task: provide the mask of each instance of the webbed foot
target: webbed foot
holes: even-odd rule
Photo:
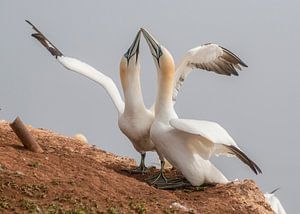
[[[190,183],[184,179],[177,179],[176,178],[177,182],[173,182],[163,183],[165,184],[161,183],[156,183],[154,186],[159,189],[170,190],[172,190],[180,188],[185,188],[193,186]]]
[[[145,160],[146,153],[142,153],[141,156],[141,161],[139,166],[133,169],[125,169],[124,171],[128,172],[130,174],[143,174],[147,173],[150,169],[151,168],[146,167],[144,162]]]

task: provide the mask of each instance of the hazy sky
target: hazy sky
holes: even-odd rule
[[[214,163],[230,179],[241,178],[250,178],[255,180],[264,192],[281,187],[277,194],[288,213],[293,213],[300,208],[297,197],[300,177],[299,142],[300,115],[299,52],[300,25],[299,1],[166,1],[82,1],[78,3],[71,1],[9,1],[1,0],[0,5],[0,75],[0,119],[12,120],[18,115],[27,123],[37,127],[47,128],[66,135],[73,135],[80,132],[85,134],[91,144],[95,144],[105,150],[139,159],[139,155],[128,140],[119,130],[117,124],[117,112],[105,91],[97,84],[75,73],[65,69],[35,40],[30,36],[32,29],[24,20],[29,19],[67,56],[75,57],[88,63],[112,78],[121,90],[118,67],[121,57],[129,47],[139,27],[145,27],[166,47],[170,50],[177,62],[188,49],[209,42],[215,42],[231,50],[247,63],[249,67],[240,73],[240,77],[227,77],[200,71],[193,72],[186,81],[177,99],[176,109],[181,118],[205,119],[218,122],[227,130],[245,152],[261,167],[263,174],[256,177],[250,169],[235,158],[214,158]],[[145,102],[149,106],[153,103],[156,91],[156,74],[154,65],[144,40],[141,49],[142,85]],[[147,165],[157,160],[156,154],[147,155]]]

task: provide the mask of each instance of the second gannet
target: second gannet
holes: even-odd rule
[[[201,185],[205,183],[225,183],[228,181],[225,177],[209,160],[212,155],[219,155],[236,156],[253,170],[256,174],[261,172],[260,168],[240,150],[235,142],[225,129],[218,124],[213,122],[197,120],[179,119],[174,109],[172,100],[174,84],[175,65],[172,56],[168,50],[157,42],[158,41],[144,29],[142,29],[143,34],[147,42],[155,63],[157,69],[158,83],[158,87],[155,105],[155,118],[150,130],[150,136],[156,148],[172,165],[176,167],[191,184],[195,186]]]

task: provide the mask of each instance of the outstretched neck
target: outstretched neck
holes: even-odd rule
[[[138,111],[143,110],[145,109],[140,82],[140,71],[141,70],[137,69],[134,71],[120,71],[120,74],[122,85],[125,101],[125,107],[124,112],[131,113],[129,112],[134,113]]]
[[[174,71],[173,70],[169,70],[168,72],[163,72],[159,71],[158,76],[158,89],[156,99],[155,110],[155,114],[158,119],[163,120],[169,121],[175,113],[172,102],[173,83],[174,73]]]

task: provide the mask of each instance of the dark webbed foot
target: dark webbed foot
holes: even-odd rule
[[[183,180],[179,178],[172,179],[167,178],[164,174],[164,167],[165,163],[163,159],[161,162],[161,168],[159,173],[151,177],[146,179],[146,181],[150,184],[155,186],[159,186],[170,183],[173,183],[178,182]]]
[[[149,172],[149,168],[145,166],[141,166],[141,165],[137,167],[136,168],[127,170],[129,172],[127,173],[134,174],[145,174]]]
[[[192,187],[192,186],[189,182],[184,179],[175,179],[178,181],[165,183],[164,184],[162,183],[156,183],[154,186],[159,189],[170,190],[178,189],[179,188],[183,188]]]
[[[152,177],[146,179],[146,181],[152,185],[156,184],[157,183],[167,183],[167,179],[168,180],[165,176],[163,172],[163,169],[161,169],[160,172],[153,176],[150,176]]]
[[[156,188],[161,189],[168,190],[183,189],[183,188],[190,191],[203,191],[207,188],[213,187],[217,184],[208,183],[210,184],[203,184],[199,186],[194,186],[184,178],[178,178],[176,179],[168,180],[168,183],[156,183],[155,186]]]
[[[141,161],[139,166],[133,169],[127,169],[123,170],[126,171],[131,174],[144,174],[150,171],[148,170],[151,169],[146,167],[144,162],[145,160],[146,153],[142,153],[141,156]]]

